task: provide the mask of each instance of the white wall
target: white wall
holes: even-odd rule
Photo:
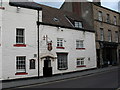
[[[17,78],[33,76],[37,75],[37,69],[34,70],[30,70],[29,67],[29,60],[33,58],[36,59],[36,61],[37,62],[37,59],[38,58],[34,58],[34,53],[35,54],[37,54],[37,27],[36,23],[37,19],[37,12],[38,11],[29,9],[21,8],[20,13],[16,13],[16,7],[9,6],[8,3],[6,3],[4,4],[5,10],[3,12],[3,27],[2,25],[3,31],[3,41],[2,46],[3,56],[2,60],[4,61],[2,62],[3,68],[3,79],[8,79]],[[15,75],[16,71],[16,56],[26,56],[26,73],[28,73],[28,75]],[[25,41],[26,47],[15,47],[12,45],[16,44],[16,28],[20,28],[25,28]],[[42,14],[40,10],[40,12],[40,17]],[[37,67],[37,63],[36,63],[36,69]],[[40,20],[41,22],[41,19]]]
[[[2,32],[1,34],[2,28],[2,10],[0,8],[0,79],[2,79]]]
[[[40,41],[40,56],[44,54],[48,54],[46,53],[52,54],[56,57],[57,57],[56,52],[68,52],[68,69],[66,70],[58,70],[57,67],[57,59],[53,61],[52,60],[53,74],[68,72],[70,72],[80,70],[92,68],[95,68],[96,66],[96,57],[95,40],[95,35],[94,33],[79,31],[80,30],[75,30],[62,28],[58,29],[57,27],[47,26],[45,26],[41,25],[40,28],[40,36],[41,34]],[[46,49],[47,47],[45,43],[45,39],[44,41],[43,38],[44,35],[48,35],[48,38],[53,41],[53,50],[51,51],[49,51]],[[81,57],[85,57],[85,61],[86,67],[81,67],[77,68],[76,65],[76,59]],[[56,49],[57,42],[57,38],[64,38],[65,42],[64,43],[65,49]],[[76,40],[84,40],[85,50],[76,50]],[[41,60],[40,67],[40,74],[43,75],[43,69],[44,65],[43,60]],[[87,59],[90,58],[90,61]]]

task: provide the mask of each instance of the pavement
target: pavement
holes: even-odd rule
[[[77,72],[73,72],[68,74],[61,74],[50,77],[40,77],[39,79],[37,78],[26,79],[24,80],[25,79],[21,80],[14,80],[2,82],[2,89],[13,89],[17,87],[26,86],[38,84],[44,83],[53,82],[66,79],[72,78],[85,76],[93,74],[100,73],[113,70],[119,68],[119,66],[108,66],[110,67],[99,68],[91,70]]]

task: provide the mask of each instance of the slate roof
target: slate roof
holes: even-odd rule
[[[78,21],[82,22],[83,26],[83,30],[84,29],[88,31],[93,31],[94,32],[93,28],[89,26],[89,24],[82,18],[76,14],[71,12],[61,10],[61,9],[54,8],[40,4],[39,4],[42,8],[42,22],[48,24],[52,25],[61,26],[61,27],[64,26],[62,27],[76,28],[72,25],[74,25],[74,21]],[[55,21],[52,19],[57,18],[58,20],[59,21]],[[78,29],[77,27],[76,29]]]

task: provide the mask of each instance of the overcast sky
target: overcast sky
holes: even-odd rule
[[[65,0],[34,0],[35,2],[39,2],[39,3],[43,4],[54,7],[59,8],[60,8],[61,4],[62,5]],[[102,4],[101,2],[102,6],[109,8],[113,10],[118,11],[118,3],[120,0],[101,0]],[[88,0],[90,1],[92,0]]]
[[[102,1],[102,5],[105,7],[107,7],[113,10],[118,11],[118,3],[120,0],[113,0],[109,2],[108,3],[109,0],[108,1],[106,0],[107,1],[101,0]]]

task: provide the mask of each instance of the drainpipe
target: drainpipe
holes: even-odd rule
[[[38,17],[36,18],[38,18],[37,23],[37,40],[38,38],[37,42],[38,48],[38,53],[37,51],[38,55],[38,80],[39,78],[39,60],[40,62],[39,57],[39,25],[40,27],[39,20],[39,10],[36,12],[38,13]]]
[[[1,8],[2,6],[2,0],[1,0],[0,5],[1,3]]]

